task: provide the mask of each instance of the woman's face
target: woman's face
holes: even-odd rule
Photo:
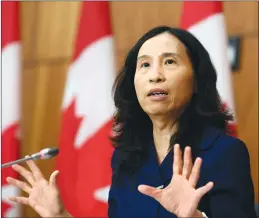
[[[168,33],[163,33],[148,40],[143,44],[138,53],[136,70],[134,79],[134,83],[137,96],[139,102],[144,111],[149,115],[153,116],[160,115],[168,115],[171,113],[179,112],[188,102],[190,100],[193,93],[194,85],[194,81],[191,62],[187,54],[184,44],[174,36]]]

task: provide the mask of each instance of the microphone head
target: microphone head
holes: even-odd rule
[[[59,149],[57,148],[50,148],[47,153],[52,156],[56,156],[59,152]]]
[[[58,155],[59,151],[59,149],[57,148],[46,148],[40,151],[40,159],[48,159],[53,157],[57,155]]]

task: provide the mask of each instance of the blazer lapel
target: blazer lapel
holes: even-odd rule
[[[216,128],[211,126],[207,126],[204,131],[202,135],[201,141],[199,145],[199,150],[202,152],[210,149],[218,138],[222,132],[222,131]],[[173,150],[171,150],[167,155],[163,162],[162,163],[159,167],[160,172],[161,176],[162,182],[163,187],[166,187],[170,182],[173,175]],[[154,151],[155,153],[155,148]]]

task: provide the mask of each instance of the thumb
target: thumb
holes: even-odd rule
[[[199,197],[201,198],[202,197],[213,188],[214,184],[213,182],[209,182],[204,186],[203,186],[198,189],[197,189]]]
[[[138,189],[141,193],[151,197],[157,200],[159,200],[160,196],[161,196],[162,190],[157,188],[152,187],[147,185],[140,185],[139,184]]]
[[[57,178],[59,174],[59,171],[57,170],[55,171],[51,174],[49,182],[50,186],[52,186],[54,188],[58,189],[57,184]]]

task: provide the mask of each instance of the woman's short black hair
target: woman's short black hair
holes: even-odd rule
[[[117,162],[119,171],[128,171],[135,172],[144,160],[147,154],[147,148],[152,142],[153,136],[152,123],[148,116],[141,107],[138,101],[134,85],[134,76],[136,67],[138,52],[145,41],[159,34],[166,32],[176,37],[184,44],[192,65],[194,76],[194,84],[195,90],[191,99],[187,106],[178,120],[178,129],[176,133],[171,136],[170,143],[170,149],[175,143],[179,143],[182,149],[187,145],[192,147],[194,156],[197,151],[197,147],[199,143],[201,135],[205,127],[209,125],[226,131],[227,122],[233,118],[221,101],[216,87],[217,75],[208,53],[201,43],[190,33],[186,30],[164,26],[160,26],[152,29],[143,35],[131,49],[126,58],[124,65],[118,74],[113,87],[114,95],[114,100],[117,110],[114,117],[114,134],[111,139],[114,146],[117,150]]]

